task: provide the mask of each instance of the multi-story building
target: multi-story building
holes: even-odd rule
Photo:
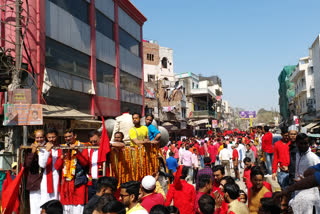
[[[284,123],[288,125],[289,124],[290,116],[289,105],[289,101],[294,95],[294,89],[293,84],[290,80],[290,77],[296,67],[295,65],[288,65],[290,66],[285,66],[278,77],[279,87],[278,94],[279,92],[279,100],[280,114]]]
[[[75,0],[71,1],[57,0],[42,0],[40,1],[30,1],[28,6],[24,0],[22,5],[23,9],[22,20],[23,32],[27,32],[24,39],[25,48],[23,52],[23,62],[28,64],[29,72],[34,75],[36,81],[32,85],[34,102],[56,106],[70,107],[93,116],[100,115],[113,118],[128,109],[132,111],[143,112],[144,99],[143,92],[143,50],[142,39],[143,25],[146,19],[129,0]],[[15,33],[14,12],[8,7],[2,6],[1,41],[2,48],[14,50]],[[27,17],[29,18],[29,22],[25,30]],[[5,0],[4,5],[13,3]]]
[[[160,80],[156,81],[158,82],[145,82],[145,88],[146,92],[145,97],[145,112],[153,114],[156,120],[157,120],[163,124],[167,124],[169,131],[170,131],[171,126],[175,126],[175,129],[186,129],[186,98],[184,94],[184,87],[183,82],[176,81]],[[158,96],[155,94],[158,93]]]
[[[144,81],[147,82],[151,82],[157,80],[165,80],[174,81],[174,77],[173,56],[173,51],[171,48],[163,47],[159,46],[157,42],[155,41],[148,41],[144,40],[143,44],[144,60]]]
[[[312,63],[310,57],[304,57],[299,59],[299,63],[295,69],[292,73],[290,77],[290,81],[294,84],[295,96],[291,98],[291,101],[289,101],[294,108],[294,115],[299,116],[301,122],[304,123],[309,121],[313,121],[315,118],[315,92],[314,77],[314,73]]]
[[[228,101],[226,100],[222,100],[222,106],[221,104],[222,110],[223,124],[223,128],[228,129],[230,129],[232,125],[231,123],[232,121],[232,108],[230,106]]]
[[[214,81],[209,78],[200,77],[194,73],[189,72],[185,73],[177,74],[176,73],[175,78],[180,81],[183,81],[184,87],[185,85],[184,91],[187,98],[186,102],[188,123],[196,128],[196,134],[204,134],[209,128],[205,125],[210,125],[212,122],[212,120],[217,120],[217,109],[216,105],[217,99],[217,93],[216,89],[220,89],[218,88],[221,87],[221,79],[220,82],[220,86],[217,87]],[[222,95],[222,89],[221,92]]]
[[[320,35],[318,35],[309,49],[309,51],[310,59],[312,60],[312,64],[314,77],[314,82],[315,100],[316,114],[316,118],[320,118]]]

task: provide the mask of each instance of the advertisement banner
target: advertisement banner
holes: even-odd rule
[[[256,118],[256,111],[240,111],[239,114],[240,119],[243,119]]]
[[[218,124],[218,121],[216,120],[212,120],[212,128],[217,128]]]
[[[42,105],[40,104],[4,104],[4,118],[3,125],[6,126],[12,126],[19,125],[17,126],[28,125],[41,125],[43,124]]]

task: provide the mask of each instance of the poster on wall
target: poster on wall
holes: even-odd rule
[[[4,118],[3,125],[6,126],[13,126],[18,125],[16,126],[29,125],[43,125],[42,105],[40,104],[4,104]]]
[[[218,126],[218,121],[216,120],[212,120],[212,128],[217,128]]]

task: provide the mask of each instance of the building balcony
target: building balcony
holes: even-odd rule
[[[192,116],[190,117],[195,118],[207,118],[211,117],[215,118],[217,117],[217,113],[213,111],[207,110],[201,110],[199,111],[194,111],[192,112]]]
[[[213,97],[216,95],[213,92],[207,88],[194,88],[192,89],[191,90],[190,95],[193,96],[204,96],[209,95]]]
[[[305,86],[301,88],[299,88],[299,89],[295,91],[295,96],[298,97],[302,95],[303,94],[307,93],[307,90]]]
[[[290,77],[290,81],[296,83],[300,78],[305,76],[305,70],[303,69],[301,69],[297,66],[295,70],[293,72]]]

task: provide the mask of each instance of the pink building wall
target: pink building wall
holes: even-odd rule
[[[28,27],[24,41],[32,62],[30,64],[26,52],[23,48],[22,57],[23,55],[23,63],[27,63],[29,72],[31,73],[33,68],[36,75],[37,95],[37,102],[44,104],[44,100],[42,96],[42,92],[43,78],[45,66],[45,46],[46,34],[45,30],[46,26],[45,13],[45,0],[29,0],[29,20]],[[115,15],[114,26],[114,35],[116,47],[115,85],[117,90],[117,100],[115,100],[95,95],[91,97],[91,115],[117,116],[120,115],[120,67],[119,44],[118,15],[118,6],[122,8],[125,12],[141,26],[141,48],[142,70],[142,79],[141,94],[143,98],[142,114],[144,114],[144,102],[143,79],[142,27],[146,19],[140,11],[136,9],[132,3],[128,0],[114,0]],[[6,11],[1,13],[1,46],[7,49],[12,48],[11,54],[15,58],[15,26],[15,0],[1,0],[1,5],[9,5],[5,7],[1,7]],[[89,24],[91,27],[91,54],[89,71],[90,73],[90,78],[93,82],[95,91],[97,91],[96,70],[96,58],[95,13],[95,0],[91,0],[89,8]],[[23,7],[22,18],[22,27],[24,33],[27,15],[27,6],[24,0]],[[2,105],[4,100],[0,93],[0,101]],[[3,22],[9,23],[5,25]]]

